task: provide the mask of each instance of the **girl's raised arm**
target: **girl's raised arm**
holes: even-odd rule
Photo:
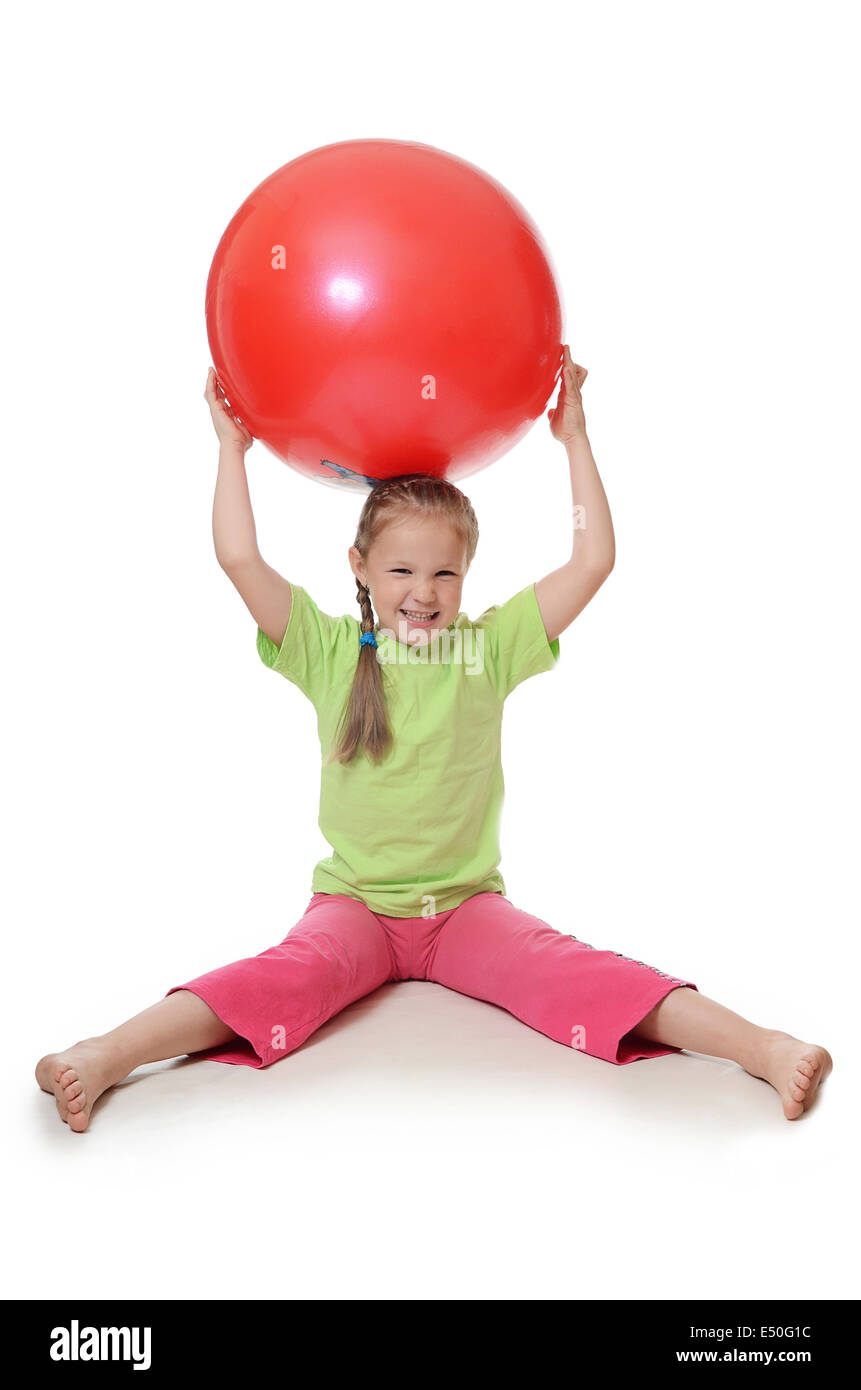
[[[266,563],[259,553],[244,560],[222,565],[260,629],[280,648],[286,631],[292,604],[292,595],[290,583]]]
[[[220,443],[218,472],[213,507],[213,536],[218,562],[233,583],[259,627],[280,649],[291,610],[292,596],[290,583],[264,561],[259,551],[243,456],[253,442],[253,437],[244,425],[229,412],[214,371],[211,367],[207,379],[205,394]]]

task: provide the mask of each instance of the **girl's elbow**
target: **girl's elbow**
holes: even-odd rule
[[[603,582],[613,570],[615,561],[615,546],[614,544],[598,553],[594,558],[590,567],[596,578]]]

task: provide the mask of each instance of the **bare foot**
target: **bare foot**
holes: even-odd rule
[[[780,1094],[786,1119],[797,1119],[811,1103],[821,1083],[833,1068],[833,1061],[827,1050],[818,1045],[808,1044],[780,1030],[764,1030],[765,1036],[752,1063],[744,1068],[751,1074],[769,1082]]]
[[[36,1065],[35,1074],[40,1088],[54,1095],[60,1117],[75,1132],[86,1131],[93,1106],[101,1094],[124,1077],[114,1055],[99,1038],[80,1041],[65,1051],[44,1056]]]

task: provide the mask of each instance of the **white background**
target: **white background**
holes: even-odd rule
[[[440,4],[415,8],[372,1],[365,5],[44,5],[13,20],[2,101],[10,150],[4,182],[3,491],[6,1088],[4,1266],[10,1297],[498,1298],[857,1297],[858,698],[858,379],[857,52],[851,4]],[[258,660],[253,621],[215,560],[210,529],[217,446],[205,400],[204,284],[217,241],[236,208],[263,177],[307,149],[359,136],[417,140],[459,154],[501,180],[530,211],[549,247],[564,291],[566,340],[589,374],[583,393],[589,435],[613,513],[618,553],[613,576],[561,639],[559,667],[519,688],[505,707],[503,869],[509,898],[562,930],[683,976],[747,1018],[829,1047],[836,1065],[811,1113],[790,1124],[773,1089],[730,1062],[688,1053],[616,1067],[553,1043],[498,1009],[418,981],[382,989],[266,1071],[179,1059],[144,1068],[97,1105],[87,1134],[72,1134],[32,1076],[39,1056],[117,1025],[187,978],[280,941],[307,906],[312,866],[327,850],[316,825],[319,757],[312,706]],[[465,483],[482,531],[462,606],[473,616],[564,562],[571,547],[567,457],[542,418],[511,454]],[[247,464],[262,554],[331,613],[355,611],[347,556],[362,498],[305,480],[255,444]]]

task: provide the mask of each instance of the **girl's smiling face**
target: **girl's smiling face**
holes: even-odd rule
[[[389,630],[401,642],[408,645],[426,645],[435,631],[444,630],[453,622],[460,610],[462,587],[466,572],[466,545],[458,532],[451,524],[438,519],[413,517],[408,520],[388,523],[364,559],[354,545],[349,552],[350,566],[357,578],[368,586],[380,628]]]

